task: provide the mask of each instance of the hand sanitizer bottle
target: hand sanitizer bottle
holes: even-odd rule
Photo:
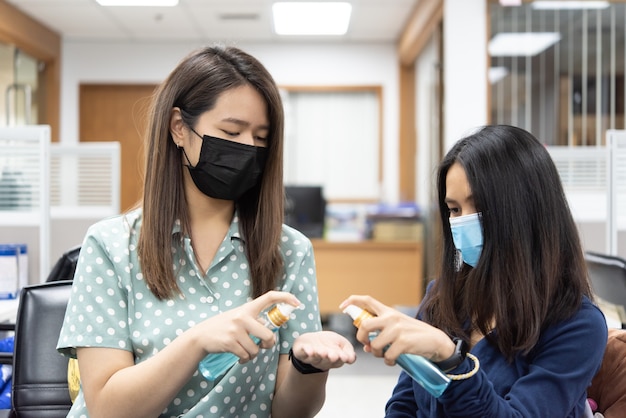
[[[210,381],[214,381],[228,371],[239,359],[235,354],[228,352],[222,353],[212,353],[207,355],[199,364],[199,370],[204,377]],[[275,332],[289,319],[290,315],[296,307],[286,303],[279,303],[269,310],[261,314],[259,318],[267,328]],[[251,336],[252,340],[258,344],[261,340],[255,336]]]
[[[439,368],[423,357],[418,355],[407,353],[403,353],[396,359],[396,363],[402,367],[402,369],[434,397],[438,397],[442,395],[450,383],[450,379]],[[344,313],[346,313],[352,317],[353,323],[357,328],[360,327],[362,320],[373,317],[371,313],[354,305],[349,305],[344,309]],[[372,332],[369,337],[372,341],[378,334],[378,332]]]

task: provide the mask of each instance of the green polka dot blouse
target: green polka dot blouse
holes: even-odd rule
[[[83,242],[67,309],[57,348],[63,355],[75,357],[75,347],[105,347],[132,351],[136,364],[150,358],[187,329],[212,316],[251,301],[248,264],[238,226],[238,218],[234,216],[228,232],[207,272],[199,271],[188,237],[181,238],[180,225],[174,227],[172,237],[173,268],[176,273],[181,295],[168,300],[159,300],[149,290],[143,278],[136,251],[139,230],[141,226],[141,210],[136,210],[128,214],[103,220],[90,227]],[[314,259],[311,242],[299,232],[283,225],[281,247],[285,267],[283,277],[277,289],[293,293],[304,304],[278,332],[276,345],[270,349],[262,350],[255,359],[245,364],[236,364],[219,380],[208,382],[197,371],[162,413],[160,417],[270,417],[279,354],[287,353],[296,337],[302,333],[321,330]],[[78,418],[89,417],[81,391],[76,399],[68,417]]]

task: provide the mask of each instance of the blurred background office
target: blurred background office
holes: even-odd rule
[[[459,138],[485,123],[508,123],[528,129],[546,144],[558,165],[586,250],[626,257],[626,187],[621,138],[625,120],[626,4],[622,1],[408,0],[343,0],[335,11],[320,12],[323,21],[346,14],[348,22],[331,34],[282,34],[273,0],[169,0],[170,6],[113,6],[94,0],[0,0],[0,123],[0,127],[47,125],[50,139],[49,176],[40,179],[40,163],[15,175],[20,155],[7,154],[15,142],[0,135],[0,139],[0,244],[28,244],[28,283],[39,283],[62,253],[80,243],[88,225],[101,218],[130,208],[140,196],[142,138],[146,108],[153,90],[184,55],[196,47],[217,41],[236,45],[252,53],[266,65],[282,89],[286,113],[285,183],[289,186],[286,219],[314,239],[322,313],[334,327],[350,330],[351,324],[337,313],[337,304],[349,293],[372,293],[387,303],[412,312],[421,299],[426,282],[436,276],[433,172],[442,155]],[[10,184],[31,181],[28,197],[44,186],[46,190],[21,207]],[[315,15],[309,10],[301,24],[292,13],[287,21],[297,28],[307,28]],[[22,216],[35,207],[35,217]]]

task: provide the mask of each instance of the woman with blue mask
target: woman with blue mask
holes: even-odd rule
[[[283,109],[278,88],[269,73],[259,61],[238,48],[217,45],[200,49],[185,57],[155,92],[146,135],[146,166],[143,198],[138,208],[95,224],[88,231],[82,245],[64,325],[57,346],[64,355],[78,358],[81,386],[68,417],[195,417],[313,417],[323,407],[328,370],[356,360],[353,347],[345,337],[321,328],[312,243],[301,233],[283,224]],[[217,357],[222,367],[206,370],[201,367]],[[259,317],[273,321],[279,327],[269,330]],[[277,304],[283,308],[272,316],[264,313]]]
[[[602,313],[594,304],[577,229],[570,212],[557,170],[545,147],[530,133],[514,126],[485,126],[456,143],[443,159],[438,170],[438,201],[443,237],[440,276],[429,284],[415,319],[384,305],[371,296],[350,296],[342,305],[356,304],[377,316],[363,321],[356,336],[367,350],[393,365],[400,354],[409,353],[423,356],[438,366],[452,380],[439,397],[433,396],[403,372],[386,406],[385,417],[541,418],[577,418],[591,416],[586,391],[601,364],[607,339],[607,326]],[[371,342],[368,337],[372,330],[380,333]]]

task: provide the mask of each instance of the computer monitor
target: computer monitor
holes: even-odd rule
[[[301,232],[309,238],[322,238],[324,230],[326,203],[323,193],[323,186],[297,186],[287,185],[285,188],[285,223]]]

